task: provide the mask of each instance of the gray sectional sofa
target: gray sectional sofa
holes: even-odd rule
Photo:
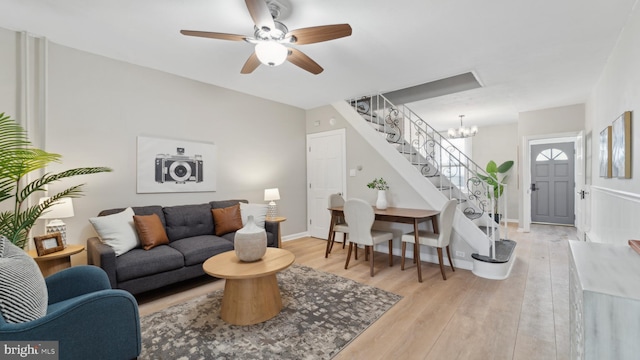
[[[242,202],[247,203],[247,200],[227,200],[223,201],[214,201],[204,204],[172,206],[167,207],[157,206],[131,207],[136,215],[145,215],[158,214],[169,239],[169,244],[157,246],[147,251],[140,247],[129,251],[117,257],[113,249],[104,243],[97,237],[87,239],[87,254],[88,264],[101,267],[107,274],[112,287],[122,289],[137,294],[203,275],[202,263],[210,257],[233,249],[234,231],[220,236],[215,235],[212,209],[229,207]],[[278,223],[265,221],[268,246],[278,247]],[[126,209],[102,210],[98,216],[103,216],[118,213]]]

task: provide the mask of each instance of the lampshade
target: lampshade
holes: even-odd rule
[[[269,201],[280,200],[279,189],[277,188],[273,188],[269,189],[265,189],[264,196],[264,201]]]
[[[43,219],[57,219],[73,217],[74,215],[72,200],[71,198],[62,198],[57,201],[44,213],[38,218]],[[39,203],[40,205],[50,198],[48,197],[40,198]]]
[[[287,48],[283,45],[279,43],[272,41],[264,41],[256,44],[255,48],[255,52],[260,62],[266,65],[271,66],[277,66],[282,64],[286,60],[288,53]]]

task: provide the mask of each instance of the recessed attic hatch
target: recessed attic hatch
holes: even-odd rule
[[[383,96],[396,105],[405,104],[418,101],[436,97],[455,93],[481,87],[481,85],[472,72],[468,72],[462,74],[402,89],[384,93]]]

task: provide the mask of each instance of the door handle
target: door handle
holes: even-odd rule
[[[537,189],[535,183],[532,183],[530,189],[532,191],[536,191]]]
[[[589,194],[590,193],[584,190],[581,190],[576,193],[580,195],[580,199],[582,200],[585,199],[585,195]]]

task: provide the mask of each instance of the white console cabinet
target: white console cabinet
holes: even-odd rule
[[[640,359],[640,255],[628,246],[570,241],[569,279],[570,293],[570,333],[571,359],[591,359],[595,360],[608,359]]]

